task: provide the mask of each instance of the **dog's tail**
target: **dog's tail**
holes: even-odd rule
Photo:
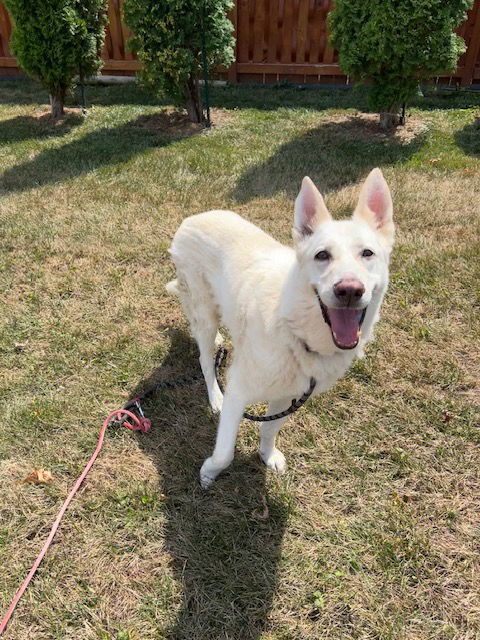
[[[178,296],[179,294],[179,284],[177,279],[174,279],[166,284],[166,291],[172,295]]]

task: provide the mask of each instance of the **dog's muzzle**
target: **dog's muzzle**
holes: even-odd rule
[[[338,348],[346,350],[355,348],[359,341],[361,334],[361,327],[366,315],[367,307],[359,309],[348,307],[327,307],[323,302],[316,288],[314,288],[324,320],[330,328],[334,343]]]

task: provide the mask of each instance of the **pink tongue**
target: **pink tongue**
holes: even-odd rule
[[[358,310],[346,308],[328,308],[328,314],[334,339],[338,346],[343,347],[354,347],[357,343],[359,339],[360,321],[362,314],[362,310]]]

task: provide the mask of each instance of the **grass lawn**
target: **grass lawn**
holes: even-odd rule
[[[480,581],[479,346],[480,130],[474,123],[480,108],[480,93],[433,94],[413,108],[407,129],[385,136],[367,114],[363,95],[341,90],[216,89],[213,96],[217,126],[204,134],[183,126],[134,86],[88,89],[93,106],[85,119],[73,112],[55,127],[46,118],[46,94],[24,80],[0,82],[0,336],[2,425],[0,429],[0,610],[4,611],[46,537],[57,510],[94,447],[103,416],[151,381],[198,370],[197,354],[178,304],[163,289],[174,272],[166,249],[183,217],[209,208],[233,208],[284,242],[289,242],[293,200],[306,173],[319,185],[335,215],[349,214],[356,200],[359,182],[377,165],[383,170],[394,197],[397,236],[390,287],[374,344],[343,380],[288,421],[279,439],[290,469],[282,478],[264,470],[257,456],[257,426],[243,422],[234,463],[206,493],[197,485],[199,466],[212,449],[216,426],[202,385],[159,395],[146,406],[154,425],[149,435],[111,429],[103,453],[69,511],[38,575],[24,597],[5,636],[6,640],[90,639],[145,640],[474,640],[480,638]],[[45,486],[21,483],[32,467],[51,470],[54,480]]]

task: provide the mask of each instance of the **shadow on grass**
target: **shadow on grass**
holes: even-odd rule
[[[455,139],[457,144],[466,154],[478,157],[480,157],[480,118],[477,118],[474,122],[467,125],[462,129],[455,133]]]
[[[305,108],[321,110],[353,108],[368,112],[368,91],[366,86],[324,85],[296,86],[285,83],[277,85],[252,85],[244,84],[222,87],[211,87],[210,93],[212,106],[229,109],[240,108],[252,108],[266,110],[275,110],[281,108]],[[129,84],[102,86],[86,86],[87,106],[136,105],[167,105],[172,103],[167,99],[161,99],[138,84]],[[427,85],[424,89],[424,96],[416,99],[408,106],[423,109],[453,109],[478,107],[480,103],[480,91],[464,90],[456,91],[443,86],[434,91]],[[49,103],[48,93],[33,80],[25,77],[0,76],[0,104],[24,105]],[[81,102],[78,90],[67,98],[67,104],[77,106]]]
[[[173,392],[159,393],[144,405],[154,425],[148,436],[139,436],[138,443],[154,462],[162,479],[166,513],[165,547],[172,559],[174,574],[183,591],[183,603],[175,621],[169,630],[161,630],[160,635],[171,640],[211,640],[215,638],[235,638],[253,640],[261,637],[276,588],[278,561],[289,509],[278,496],[268,496],[269,517],[262,519],[266,498],[265,469],[258,458],[237,454],[234,462],[206,492],[201,489],[198,480],[199,469],[204,458],[211,454],[215,438],[217,419],[213,419],[208,408],[206,391],[202,382]],[[180,330],[171,330],[171,347],[161,367],[135,389],[133,397],[155,382],[200,371],[196,345],[189,335]]]
[[[0,105],[29,105],[42,103],[43,104],[48,104],[49,100],[48,92],[44,90],[34,81],[26,76],[0,75]]]
[[[248,169],[240,178],[232,193],[236,201],[242,203],[247,202],[256,197],[270,197],[280,192],[284,192],[290,197],[295,197],[299,190],[304,175],[310,176],[322,192],[328,192],[356,182],[374,167],[400,164],[408,160],[421,146],[424,136],[421,132],[413,134],[410,140],[402,140],[398,137],[404,133],[401,129],[386,133],[382,130],[376,118],[366,119],[362,117],[343,115],[335,118],[279,147],[274,154],[265,161]]]
[[[283,108],[316,110],[321,111],[325,110],[354,109],[365,112],[371,112],[368,96],[368,87],[363,85],[316,85],[297,87],[285,84],[275,85],[251,85],[246,84],[223,87],[215,87],[211,92],[212,106],[230,109],[241,108],[272,111]],[[407,111],[409,115],[412,108],[424,110],[451,110],[469,108],[476,108],[480,106],[480,91],[465,90],[457,91],[442,87],[434,91],[427,85],[424,89],[424,95],[413,99],[407,106]]]
[[[364,88],[326,86],[314,86],[310,88],[303,88],[281,85],[276,86],[268,85],[258,85],[254,86],[242,85],[223,87],[217,87],[213,89],[211,98],[213,106],[221,108],[234,109],[238,108],[255,109],[265,111],[273,111],[286,108],[295,109],[308,109],[322,111],[329,109],[348,109],[352,108],[364,111],[368,110],[368,103],[367,94]]]
[[[86,85],[85,92],[87,108],[93,105],[103,106],[120,105],[167,105],[172,103],[167,100],[161,100],[151,93],[146,91],[139,85],[133,82],[131,84],[96,86]],[[17,105],[47,105],[49,101],[49,93],[32,79],[26,77],[0,76],[0,104]],[[80,89],[78,87],[67,95],[66,103],[67,107],[73,106],[77,107],[81,104]]]
[[[201,129],[199,125],[194,125],[183,118],[183,124],[178,122],[177,113],[165,114],[143,115],[118,127],[104,127],[61,146],[46,149],[32,160],[8,169],[0,178],[0,188],[7,192],[28,190],[79,176],[104,166],[126,162],[133,156],[149,148],[162,147],[182,138],[199,133]]]
[[[221,108],[253,108],[267,110],[273,110],[284,107],[305,107],[322,110],[328,108],[366,108],[366,92],[362,89],[353,91],[349,88],[331,86],[309,89],[296,88],[288,85],[237,85],[224,87],[210,87],[211,105]],[[85,86],[87,106],[138,105],[155,105],[164,106],[172,103],[167,99],[162,99],[135,83],[101,86]],[[28,78],[0,77],[0,104],[47,104],[49,100],[48,93],[34,81]],[[80,98],[77,92],[67,97],[67,105],[79,106]]]
[[[6,120],[0,121],[0,144],[5,144],[28,140],[39,139],[43,139],[53,137],[60,137],[66,135],[75,127],[83,123],[84,119],[80,114],[68,114],[56,121],[52,120],[49,112],[37,117],[33,116],[19,116]]]
[[[472,108],[478,108],[480,105],[480,91],[474,89],[468,88],[457,90],[451,87],[441,86],[436,90],[429,86],[425,87],[423,96],[419,97],[412,101],[412,106],[425,110],[445,110],[443,111]]]

